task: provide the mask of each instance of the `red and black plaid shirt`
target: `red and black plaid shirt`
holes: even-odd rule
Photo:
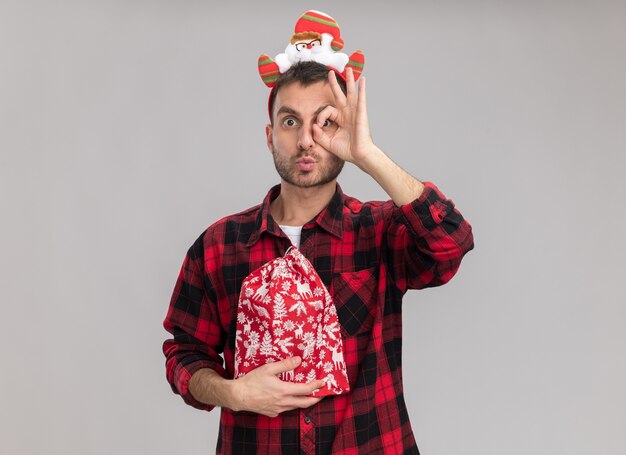
[[[285,412],[273,418],[249,412],[235,412],[222,407],[217,449],[219,454],[418,454],[403,395],[402,368],[402,297],[407,290],[441,285],[453,278],[465,253],[474,248],[471,227],[456,209],[452,201],[444,197],[433,184],[427,182],[423,194],[412,203],[397,208],[392,201],[363,203],[343,194],[339,186],[328,206],[302,229],[300,250],[310,261],[333,297],[341,326],[345,359],[351,391],[347,394],[325,398],[310,408]],[[291,243],[270,215],[270,203],[281,191],[277,185],[268,194],[261,205],[222,219],[207,229],[187,252],[163,327],[174,336],[163,343],[168,378],[173,389],[190,405],[207,411],[213,408],[194,400],[187,387],[191,375],[200,368],[212,368],[225,378],[232,378],[238,300],[242,281],[253,271],[267,262],[285,254]]]

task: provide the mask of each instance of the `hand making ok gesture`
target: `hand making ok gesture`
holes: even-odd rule
[[[367,114],[365,78],[361,79],[357,89],[352,68],[347,68],[346,75],[346,95],[342,90],[337,81],[337,77],[334,71],[329,72],[328,78],[335,102],[335,106],[328,106],[319,113],[313,129],[313,137],[318,144],[344,161],[350,162],[360,167],[367,157],[375,148],[371,138]],[[322,128],[327,120],[336,124],[337,129],[333,135],[328,135]]]

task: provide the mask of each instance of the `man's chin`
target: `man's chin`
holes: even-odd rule
[[[286,182],[298,188],[306,189],[307,188],[312,188],[321,187],[330,182],[326,181],[307,181],[301,180],[295,179],[297,180],[288,181]]]
[[[313,171],[301,171],[296,175],[292,175],[287,178],[282,177],[284,181],[296,187],[301,188],[311,188],[320,187],[325,185],[335,180],[337,177],[329,178],[328,176],[326,177],[315,176]]]
[[[329,184],[336,182],[337,176],[334,176],[336,177],[330,178],[320,179],[312,181],[304,181],[296,182],[296,186],[300,188],[311,188],[322,187]]]
[[[313,169],[307,170],[299,170],[294,167],[286,165],[279,160],[276,160],[276,154],[274,154],[275,167],[279,175],[284,182],[298,188],[309,188],[320,187],[335,181],[341,172],[345,163],[342,161],[338,161],[331,166],[322,166],[316,165]]]

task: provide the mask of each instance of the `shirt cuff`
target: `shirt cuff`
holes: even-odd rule
[[[443,195],[433,182],[423,182],[424,189],[421,195],[415,200],[399,208],[403,218],[407,221],[406,225],[416,236],[421,236],[434,230],[445,220],[446,216],[454,211],[454,204]]]
[[[176,380],[175,385],[172,386],[173,391],[181,396],[186,403],[191,406],[201,410],[210,411],[216,406],[203,403],[195,399],[189,390],[189,381],[194,373],[199,370],[204,368],[208,368],[213,370],[225,379],[230,379],[223,366],[217,363],[209,361],[198,361],[184,366],[179,365],[178,370],[175,374]]]

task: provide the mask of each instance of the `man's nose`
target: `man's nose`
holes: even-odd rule
[[[298,140],[298,144],[297,144],[299,148],[305,150],[313,148],[315,143],[313,137],[312,124],[310,125],[304,125],[300,128]]]

